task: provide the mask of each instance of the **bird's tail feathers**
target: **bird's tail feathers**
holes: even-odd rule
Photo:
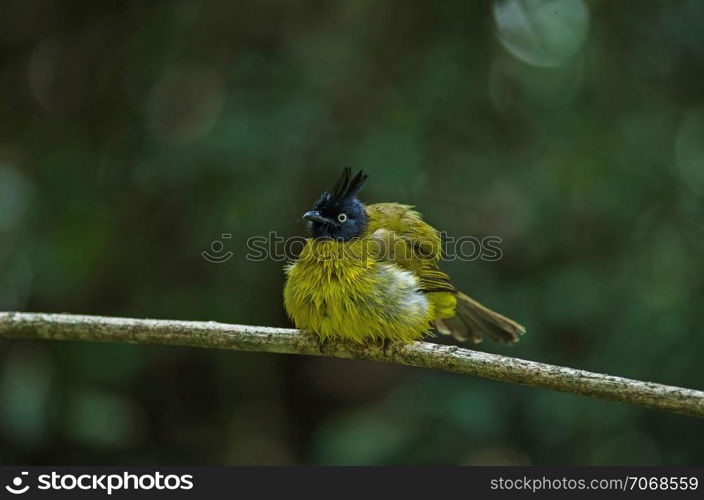
[[[470,341],[477,343],[482,341],[483,335],[487,335],[495,340],[509,344],[516,342],[525,331],[524,327],[516,322],[504,316],[489,309],[465,294],[458,292],[457,297],[456,315],[450,318],[439,319],[435,321],[437,330],[443,334],[450,334],[459,341]]]

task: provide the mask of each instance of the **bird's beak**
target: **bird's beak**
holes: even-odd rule
[[[327,223],[331,222],[326,218],[321,215],[319,211],[308,211],[310,212],[306,212],[303,216],[303,219],[314,222]]]

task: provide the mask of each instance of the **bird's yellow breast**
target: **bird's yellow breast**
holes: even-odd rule
[[[297,327],[315,332],[324,340],[338,338],[361,342],[366,339],[411,340],[421,338],[427,331],[435,315],[434,307],[425,294],[420,291],[419,280],[415,274],[392,263],[379,261],[369,251],[370,238],[366,237],[348,242],[309,239],[296,262],[286,267],[287,280],[284,290],[284,303],[287,312]]]

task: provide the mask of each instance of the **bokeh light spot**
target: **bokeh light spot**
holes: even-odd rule
[[[503,0],[495,3],[493,11],[499,40],[510,53],[522,61],[532,65],[549,67],[562,65],[572,57],[581,49],[587,38],[590,15],[586,4],[581,0]]]

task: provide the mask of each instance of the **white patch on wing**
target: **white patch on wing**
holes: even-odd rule
[[[427,297],[419,290],[420,284],[418,279],[413,273],[400,269],[393,264],[379,265],[379,271],[383,276],[384,285],[378,288],[380,302],[384,304],[384,310],[396,320],[403,323],[413,323],[418,316],[425,316],[430,306]]]

